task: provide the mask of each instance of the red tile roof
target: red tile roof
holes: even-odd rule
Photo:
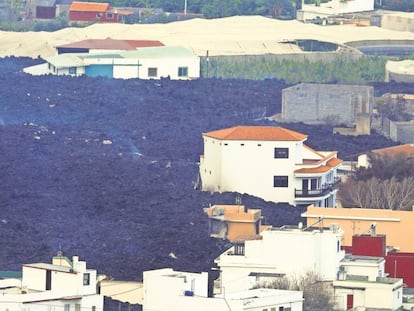
[[[94,49],[108,49],[129,50],[135,50],[139,47],[145,47],[164,46],[164,44],[159,41],[143,40],[117,40],[109,38],[104,39],[89,39],[71,43],[58,46],[55,48],[71,48]]]
[[[298,132],[293,131],[285,128],[280,127],[266,126],[237,126],[235,127],[229,128],[203,133],[203,136],[224,140],[246,140],[269,141],[301,141],[306,140],[307,136]]]
[[[401,155],[410,156],[414,156],[414,144],[403,144],[405,145],[400,145],[384,148],[372,150],[372,152],[378,155],[383,156],[396,156]]]
[[[110,8],[109,3],[86,2],[81,2],[73,1],[70,7],[70,11],[74,11],[93,12],[105,12]]]

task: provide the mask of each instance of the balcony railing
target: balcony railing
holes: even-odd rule
[[[341,181],[339,177],[335,177],[332,183],[326,184],[321,187],[322,188],[314,189],[295,189],[295,197],[298,198],[304,198],[321,197],[327,195],[334,190],[338,188]]]

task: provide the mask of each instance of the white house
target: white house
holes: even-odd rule
[[[219,279],[215,282],[227,293],[246,290],[274,281],[281,277],[303,276],[310,272],[314,273],[323,281],[332,281],[336,279],[340,261],[344,258],[345,254],[341,247],[341,240],[343,232],[339,227],[334,225],[329,228],[317,227],[306,228],[285,226],[278,228],[272,228],[265,230],[261,233],[262,239],[256,240],[248,240],[243,243],[237,244],[219,256],[215,261],[221,271]]]
[[[398,278],[388,278],[384,273],[385,261],[383,257],[351,256],[347,255],[342,261],[339,268],[338,279],[333,282],[336,310],[347,310],[360,307],[365,308],[371,308],[377,310],[399,310],[402,306],[403,298],[403,280]]]
[[[374,11],[374,0],[333,0],[323,3],[319,0],[319,5],[313,4],[304,4],[304,1],[302,1],[302,9],[298,13],[298,20],[304,20],[314,18],[317,16],[322,17],[333,15],[339,15],[343,14],[363,12],[370,11]]]
[[[199,57],[189,50],[183,47],[175,46],[159,46],[155,47],[146,47],[133,51],[121,51],[86,53],[66,53],[47,58],[45,64],[30,67],[23,69],[27,73],[35,75],[47,74],[79,76],[83,75],[95,77],[100,76],[113,78],[128,79],[134,78],[145,79],[153,79],[168,78],[178,80],[183,80],[196,79],[200,77],[200,61]]]
[[[302,311],[303,297],[302,291],[293,291],[261,288],[212,297],[208,297],[208,273],[204,272],[200,273],[194,273],[175,271],[169,268],[143,272],[144,295],[143,304],[143,311],[150,311],[154,310],[163,311],[171,310],[226,311],[249,311],[276,310],[281,311],[285,310],[298,311]]]
[[[6,280],[2,280],[0,291],[0,310],[17,311],[23,310],[28,311],[48,311],[52,310],[56,311],[103,310],[103,297],[97,292],[97,274],[96,270],[86,269],[86,262],[80,261],[78,257],[74,256],[72,262],[60,253],[54,257],[51,264],[45,263],[36,263],[23,265],[22,270],[22,278],[18,286],[15,279],[10,279],[8,285]]]
[[[384,148],[371,150],[369,153],[360,154],[358,157],[357,167],[364,167],[366,168],[370,166],[369,160],[369,156],[394,158],[404,160],[410,160],[414,158],[414,144],[401,144],[403,145],[398,145]]]
[[[321,207],[335,207],[337,187],[340,181],[336,171],[343,161],[338,159],[336,151],[316,151],[304,144],[308,136],[285,128],[273,126],[238,126],[229,128],[203,133],[204,147],[204,154],[200,158],[200,174],[202,185],[202,190],[213,192],[238,192],[256,196],[268,201],[279,202],[287,202],[293,205],[313,205]]]

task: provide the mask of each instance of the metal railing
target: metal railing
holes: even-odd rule
[[[317,189],[295,189],[295,197],[298,198],[304,198],[321,197],[326,195],[338,188],[341,181],[339,177],[335,177],[332,183],[322,185],[322,187]]]

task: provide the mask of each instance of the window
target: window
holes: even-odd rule
[[[188,67],[179,67],[178,70],[178,77],[188,77]]]
[[[64,311],[70,311],[70,304],[65,304],[64,307]]]
[[[148,69],[148,77],[157,77],[157,68],[151,67],[149,68]]]
[[[245,253],[245,247],[244,243],[235,243],[234,248],[234,255],[244,255]]]
[[[52,280],[51,270],[46,270],[46,279],[45,290],[51,290],[51,286]]]
[[[113,19],[114,17],[112,13],[106,13],[106,18],[109,19]]]
[[[96,306],[92,306],[92,311],[96,311]]]
[[[75,67],[69,67],[68,72],[69,70],[69,74],[74,75],[76,75],[77,71],[77,68]]]
[[[83,285],[85,286],[90,285],[90,273],[84,273],[83,276]]]
[[[274,151],[274,158],[289,158],[289,149],[287,148],[275,148]]]
[[[81,311],[81,305],[79,304],[75,304],[75,311]]]
[[[102,13],[97,13],[96,16],[97,18],[101,18],[102,17]]]
[[[288,176],[274,176],[274,187],[288,187]]]
[[[317,180],[316,178],[312,178],[311,181],[311,190],[313,190],[317,189]]]

